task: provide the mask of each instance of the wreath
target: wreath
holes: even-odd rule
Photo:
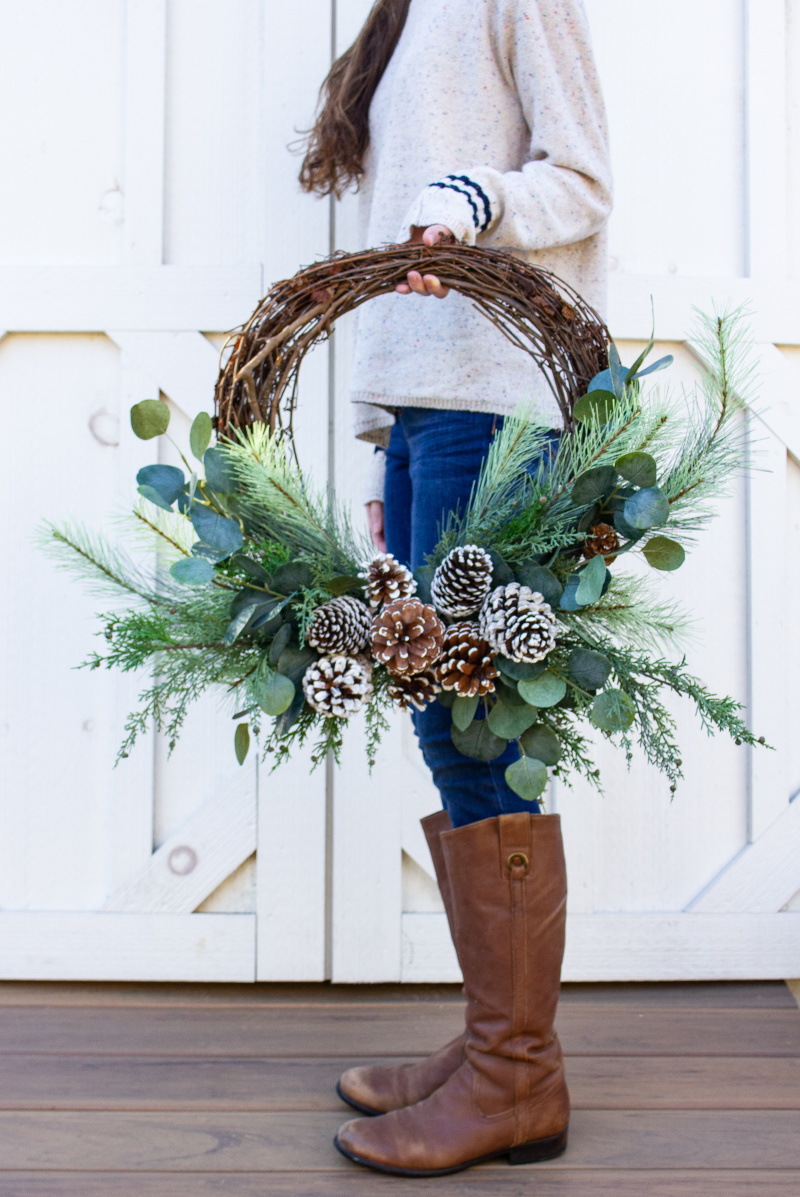
[[[193,422],[183,467],[155,463],[138,471],[133,524],[150,535],[143,561],[79,527],[47,525],[46,539],[61,561],[127,602],[101,616],[105,644],[84,663],[91,668],[150,669],[152,675],[127,721],[120,759],[152,723],[175,745],[191,704],[210,687],[221,689],[233,710],[235,753],[242,764],[253,739],[278,762],[312,738],[314,765],[330,751],[338,758],[347,721],[361,711],[366,716],[368,760],[373,764],[390,707],[421,710],[436,701],[451,709],[453,743],[467,757],[492,761],[514,742],[519,752],[504,774],[511,788],[527,800],[541,796],[551,771],[568,781],[577,772],[601,787],[590,737],[597,731],[622,746],[630,760],[635,742],[666,776],[673,793],[682,774],[674,717],[663,701],[667,691],[690,699],[706,731],[726,731],[739,743],[760,743],[743,720],[741,703],[715,695],[674,656],[687,620],[654,583],[655,574],[676,570],[747,456],[742,414],[748,374],[746,330],[737,311],[699,318],[696,342],[706,372],[694,395],[677,397],[645,380],[671,363],[669,356],[646,366],[654,338],[634,363],[625,367],[602,321],[565,282],[506,253],[456,246],[426,248],[407,245],[331,257],[274,286],[247,323],[230,338],[216,389],[214,418],[203,412]],[[463,295],[542,369],[562,412],[564,430],[555,448],[550,433],[522,404],[497,432],[465,510],[449,512],[435,551],[415,573],[389,554],[377,553],[341,503],[302,472],[295,449],[293,425],[300,366],[311,345],[329,336],[337,317],[394,288],[411,268],[432,272]],[[169,406],[147,399],[131,408],[132,430],[144,440],[169,435]]]

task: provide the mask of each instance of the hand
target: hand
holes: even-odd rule
[[[386,546],[384,516],[384,503],[379,501],[371,501],[366,504],[366,508],[369,532],[373,543],[380,552],[386,552]]]
[[[424,297],[434,296],[440,299],[445,298],[450,288],[443,285],[435,275],[427,274],[423,276],[417,271],[408,271],[407,282],[396,285],[396,292],[403,294],[415,293]],[[410,243],[424,244],[429,247],[439,244],[448,243],[453,243],[455,239],[450,229],[442,225],[434,225],[424,228],[412,225]]]

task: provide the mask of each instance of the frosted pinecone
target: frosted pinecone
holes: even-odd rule
[[[498,671],[493,662],[495,653],[481,632],[480,626],[473,622],[464,621],[450,625],[446,631],[441,657],[437,670],[437,676],[444,690],[455,690],[460,697],[469,697],[493,692]]]
[[[435,670],[431,669],[415,675],[393,675],[392,679],[387,688],[389,695],[400,709],[405,709],[412,705],[417,711],[422,711],[433,701],[441,689],[436,677]]]
[[[302,686],[306,700],[312,708],[323,715],[346,719],[361,709],[373,693],[371,664],[365,657],[356,658],[343,656],[324,656],[309,665],[303,677]]]
[[[352,596],[340,596],[318,607],[306,632],[306,642],[321,653],[329,655],[354,655],[362,651],[368,643],[372,620],[370,612],[364,603]]]
[[[359,576],[365,581],[365,588],[371,607],[375,609],[387,603],[413,596],[417,589],[417,584],[410,570],[400,563],[389,553],[380,553],[373,558]]]
[[[416,596],[385,605],[375,617],[372,626],[372,653],[392,674],[418,674],[434,665],[440,654],[444,633],[444,627],[431,604],[423,604]]]
[[[493,571],[492,559],[487,551],[473,544],[454,548],[435,571],[431,587],[431,598],[437,609],[449,617],[460,618],[475,613],[481,606],[490,590]]]
[[[533,591],[528,587],[514,582],[497,588],[488,597],[481,612],[480,625],[484,636],[494,650],[515,661],[533,663],[543,660],[556,645],[557,623],[551,608],[541,593]]]

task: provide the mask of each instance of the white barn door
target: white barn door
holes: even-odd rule
[[[302,757],[280,772],[233,760],[232,730],[212,697],[198,707],[171,759],[155,736],[112,772],[123,723],[143,680],[71,670],[91,650],[100,602],[64,578],[33,545],[39,521],[69,515],[112,532],[154,447],[134,440],[126,418],[131,403],[162,393],[179,431],[210,406],[223,333],[246,318],[267,286],[335,248],[355,248],[354,204],[310,200],[296,188],[297,159],[286,147],[307,124],[332,51],[350,43],[370,0],[98,0],[32,0],[0,7],[0,93],[8,118],[0,132],[6,175],[0,197],[0,379],[6,422],[3,678],[0,864],[0,977],[225,980],[456,980],[457,971],[418,819],[438,806],[406,718],[396,719],[371,779],[363,764],[363,732],[352,729],[341,769],[316,770]],[[601,753],[607,797],[558,785],[549,804],[563,816],[570,880],[568,979],[800,976],[800,801],[800,752],[791,727],[800,697],[800,638],[793,610],[800,574],[800,240],[798,236],[800,0],[748,0],[748,22],[729,0],[587,0],[610,111],[617,191],[612,237],[610,327],[629,355],[648,336],[652,293],[659,337],[676,355],[674,382],[690,381],[697,367],[683,346],[693,304],[750,300],[765,382],[754,433],[770,466],[741,489],[685,569],[664,583],[698,613],[691,663],[715,688],[742,696],[775,753],[755,753],[703,737],[686,711],[679,712],[686,780],[671,804],[665,784],[641,765]],[[298,436],[303,463],[358,504],[369,449],[352,439],[347,398],[349,324],[304,365]]]

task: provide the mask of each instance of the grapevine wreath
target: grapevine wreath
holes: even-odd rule
[[[216,390],[214,418],[202,412],[191,425],[190,450],[198,465],[149,465],[139,471],[134,523],[151,535],[142,561],[78,527],[47,525],[47,539],[66,562],[127,601],[102,617],[103,650],[90,655],[88,666],[152,671],[119,749],[123,758],[152,721],[175,745],[190,705],[211,686],[221,689],[233,706],[237,758],[244,761],[253,735],[278,762],[311,737],[315,764],[331,749],[338,760],[344,726],[359,711],[367,718],[367,757],[372,764],[390,707],[423,709],[433,701],[451,708],[453,743],[466,756],[491,761],[515,742],[520,756],[505,770],[509,786],[527,800],[541,796],[551,770],[568,780],[575,771],[600,784],[586,732],[596,729],[631,753],[635,741],[675,788],[682,770],[673,717],[661,698],[666,690],[690,699],[707,731],[725,730],[739,742],[756,744],[735,700],[715,696],[673,656],[685,620],[675,604],[660,596],[651,572],[676,570],[736,471],[747,463],[742,396],[747,384],[746,336],[738,313],[700,317],[696,345],[706,370],[695,394],[676,397],[643,381],[672,360],[645,365],[654,340],[633,364],[624,367],[602,321],[565,282],[506,253],[460,246],[426,247],[406,245],[331,257],[274,286],[245,325],[230,338]],[[376,552],[339,501],[300,470],[293,433],[300,366],[311,345],[329,336],[338,317],[395,288],[411,269],[436,273],[541,366],[560,408],[564,430],[557,448],[524,403],[499,428],[465,510],[448,513],[435,552],[415,574],[389,554]],[[131,408],[132,429],[142,439],[168,434],[169,406],[147,399]]]

